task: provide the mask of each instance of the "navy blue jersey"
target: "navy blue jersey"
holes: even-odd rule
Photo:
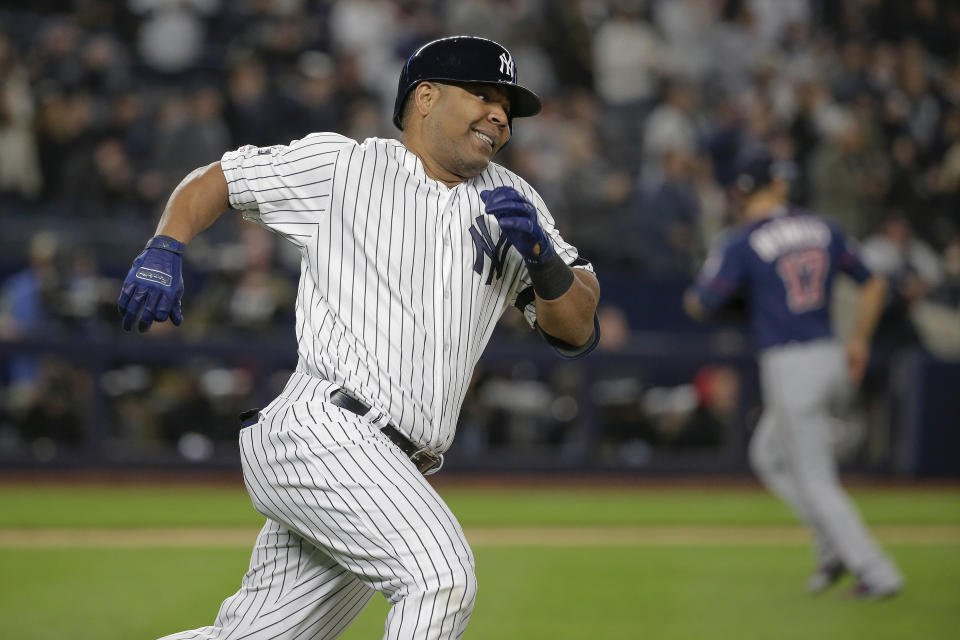
[[[837,227],[819,217],[798,209],[792,209],[732,231],[714,247],[703,267],[695,286],[704,307],[711,311],[719,309],[731,296],[743,294],[749,302],[751,326],[760,348],[791,342],[800,342],[831,336],[830,302],[834,277],[841,270],[861,283],[871,276],[852,245]]]

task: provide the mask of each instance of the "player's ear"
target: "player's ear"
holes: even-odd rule
[[[413,96],[414,107],[419,114],[424,117],[432,112],[439,100],[441,92],[441,86],[435,82],[423,81],[415,88]]]

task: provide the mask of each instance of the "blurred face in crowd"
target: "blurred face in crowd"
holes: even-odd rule
[[[884,224],[884,232],[888,239],[896,245],[904,248],[909,242],[912,236],[912,232],[908,221],[903,216],[895,215],[887,219]]]
[[[505,89],[496,85],[473,83],[444,84],[424,81],[414,90],[404,124],[404,139],[421,157],[429,173],[438,173],[434,177],[448,183],[457,183],[479,174],[485,170],[490,160],[510,138],[509,120],[510,104],[509,95]]]

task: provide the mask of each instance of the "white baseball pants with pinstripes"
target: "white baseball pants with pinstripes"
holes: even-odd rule
[[[818,340],[766,349],[761,355],[759,364],[765,409],[750,445],[751,464],[765,485],[785,502],[814,531],[817,559],[821,567],[840,560],[847,569],[876,586],[898,585],[903,579],[872,538],[839,481],[830,430],[851,400],[852,389],[842,346],[834,340]]]
[[[386,623],[385,640],[444,640],[463,637],[477,591],[473,555],[452,512],[401,451],[378,430],[380,425],[326,402],[279,399],[262,412],[261,422],[241,430],[240,441],[244,479],[256,510],[268,518],[255,544],[249,568],[238,592],[223,602],[213,626],[167,636],[164,640],[256,640],[279,639],[316,640],[337,638],[379,590],[392,605]]]

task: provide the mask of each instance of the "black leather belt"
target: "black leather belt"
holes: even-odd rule
[[[411,461],[423,475],[431,475],[439,470],[443,463],[443,456],[431,453],[416,445],[394,427],[388,424],[380,429],[391,441],[395,445],[408,456]],[[366,415],[371,409],[365,404],[340,388],[331,393],[329,400],[333,404],[361,416]],[[259,421],[259,409],[251,409],[240,414],[240,422],[243,427],[252,425]]]
[[[381,428],[381,432],[385,434],[391,441],[395,445],[405,453],[411,461],[423,475],[429,475],[438,472],[443,462],[443,456],[431,453],[416,445],[394,427],[389,424]],[[366,404],[350,395],[342,389],[338,389],[330,394],[330,402],[346,410],[362,416],[367,414],[370,409]]]

